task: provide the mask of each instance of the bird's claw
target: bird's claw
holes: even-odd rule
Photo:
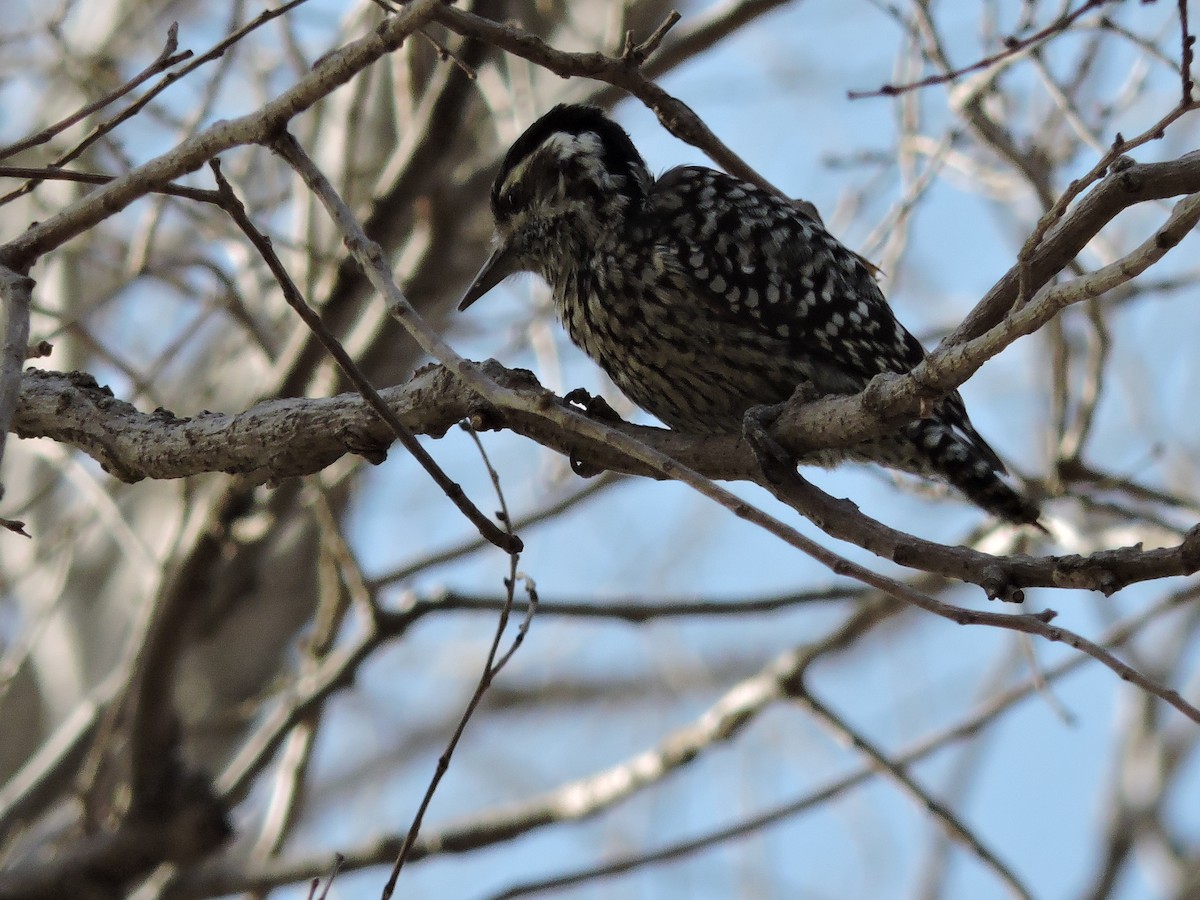
[[[605,470],[601,467],[581,459],[576,454],[573,450],[569,454],[569,464],[573,473],[582,478],[591,478],[603,473]]]
[[[623,422],[620,416],[602,396],[593,394],[582,388],[574,388],[563,397],[567,402],[581,407],[586,414],[601,421],[612,422]]]
[[[743,416],[742,427],[743,434],[751,448],[763,474],[773,484],[780,484],[795,471],[796,460],[771,434],[771,427],[789,404],[782,403],[772,405],[760,405],[749,408]]]
[[[583,388],[576,388],[565,394],[564,400],[581,408],[590,417],[602,422],[619,423],[624,421],[602,396],[592,394]],[[569,455],[569,463],[572,471],[579,477],[590,478],[602,473],[605,469],[580,459],[572,449]]]

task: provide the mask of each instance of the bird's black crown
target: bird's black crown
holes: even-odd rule
[[[491,200],[493,212],[498,223],[506,220],[532,198],[520,189],[504,192],[504,186],[514,171],[542,148],[555,135],[576,136],[594,134],[599,141],[598,161],[608,173],[624,178],[624,191],[632,195],[631,199],[641,199],[648,174],[645,163],[626,132],[599,108],[587,105],[560,104],[554,107],[531,125],[514,143],[506,154],[492,188]],[[552,162],[560,166],[567,166],[570,161],[560,158]]]

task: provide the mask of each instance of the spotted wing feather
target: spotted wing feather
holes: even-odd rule
[[[665,251],[688,271],[696,287],[697,302],[710,305],[713,314],[728,315],[732,321],[749,322],[786,342],[793,352],[815,361],[815,386],[824,393],[853,393],[863,389],[875,375],[885,372],[906,373],[926,358],[923,346],[896,318],[866,265],[809,216],[776,196],[722,172],[700,167],[679,167],[657,180],[647,206],[667,221],[657,224]],[[971,425],[961,398],[956,391],[936,406],[933,417],[954,429],[998,471],[1005,471],[1002,462]]]

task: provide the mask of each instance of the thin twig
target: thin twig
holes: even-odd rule
[[[477,70],[435,37],[429,34],[427,30],[423,28],[416,32],[428,41],[443,62],[450,61],[471,81],[476,81],[478,77]]]
[[[947,71],[904,84],[894,85],[888,84],[872,91],[848,91],[847,95],[850,100],[884,96],[894,96],[910,91],[949,82],[969,73],[983,70],[1027,51],[1054,36],[1065,31],[1078,19],[1090,10],[1115,0],[1087,0],[1082,6],[1073,11],[1065,13],[1048,26],[1024,38],[1009,37],[1004,40],[1004,49],[964,67]]]
[[[626,42],[621,59],[631,66],[641,66],[658,48],[667,34],[682,18],[678,11],[672,10],[654,32],[645,41],[635,45],[632,31],[626,32]]]
[[[607,471],[594,478],[572,485],[571,492],[532,512],[519,517],[513,522],[513,529],[520,535],[535,526],[551,520],[616,485],[629,481],[626,475],[611,471]],[[489,543],[476,536],[439,550],[434,551],[368,579],[368,585],[374,592],[406,580],[416,574],[454,561],[484,548]]]
[[[0,166],[0,177],[29,179],[39,181],[64,181],[100,185],[108,184],[115,180],[115,176],[74,171],[51,167],[32,167]],[[170,183],[152,187],[149,192],[184,198],[211,204],[220,205],[221,201],[219,192]]]
[[[0,160],[47,142],[58,134],[127,94],[153,76],[170,68],[191,57],[193,52],[189,50],[178,53],[178,22],[173,22],[168,29],[166,42],[161,52],[148,66],[118,87],[66,117],[36,133],[5,147],[0,147]]]
[[[894,760],[827,706],[812,695],[806,686],[802,685],[791,695],[837,736],[849,743],[870,760],[872,766],[889,777],[937,820],[949,835],[966,847],[1000,878],[1014,895],[1025,900],[1032,900],[1032,895],[1011,869],[964,824],[954,812],[919,785],[906,770],[904,765]]]
[[[425,814],[441,780],[448,770],[452,756],[470,720],[490,686],[523,641],[536,606],[536,592],[531,590],[529,606],[525,617],[509,649],[503,656],[497,657],[513,604],[518,575],[519,550],[509,551],[509,575],[505,580],[506,596],[480,678],[472,695],[445,749],[437,761],[436,768],[398,853],[391,872],[382,892],[382,900],[388,900],[393,894],[400,873],[417,839]],[[468,431],[472,436],[494,486],[500,507],[498,515],[510,535],[512,526],[499,478],[474,430],[468,425]]]
[[[571,53],[555,49],[533,34],[465,11],[449,5],[441,5],[434,13],[436,19],[448,28],[464,36],[473,37],[530,61],[563,77],[579,76],[604,82],[629,92],[654,112],[667,130],[680,139],[702,150],[727,172],[781,196],[786,196],[718,138],[689,106],[648,79],[639,66],[633,64],[623,56],[609,56],[602,53]]]
[[[1180,70],[1182,90],[1181,97],[1181,106],[1190,106],[1194,100],[1193,90],[1194,84],[1191,74],[1191,69],[1194,59],[1194,50],[1196,37],[1189,32],[1188,7],[1188,0],[1178,0],[1181,38],[1181,47]]]
[[[866,591],[847,587],[726,600],[670,599],[652,602],[617,598],[590,602],[538,599],[537,608],[539,615],[569,618],[611,620],[633,624],[640,624],[665,618],[744,616],[789,610],[799,606],[841,603],[861,599]],[[399,610],[380,613],[381,628],[390,633],[401,633],[417,620],[432,613],[455,612],[499,612],[506,602],[506,598],[466,596],[451,590],[428,597],[413,597]],[[527,612],[534,604],[517,602],[512,606],[515,612]]]
[[[459,485],[451,480],[382,397],[318,315],[305,301],[267,237],[261,233],[249,218],[242,203],[221,173],[218,161],[209,162],[224,200],[223,206],[261,255],[279,284],[286,301],[315,335],[370,406],[388,425],[399,441],[427,472],[442,491],[477,528],[483,537],[507,552],[521,549],[519,538],[498,528],[473,504]],[[292,163],[288,153],[280,152],[281,157]]]
[[[1037,285],[1032,284],[1033,258],[1051,227],[1059,221],[1073,202],[1090,186],[1110,172],[1113,168],[1129,162],[1125,157],[1128,152],[1150,141],[1161,139],[1168,127],[1184,115],[1198,107],[1195,101],[1177,106],[1165,115],[1160,120],[1137,136],[1128,139],[1118,133],[1110,147],[1089,172],[1079,178],[1072,180],[1051,206],[1040,218],[1018,254],[1020,284],[1014,303],[1016,309],[1026,304]]]

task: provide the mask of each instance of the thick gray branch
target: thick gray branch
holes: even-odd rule
[[[273,481],[318,472],[349,452],[380,462],[395,436],[356,393],[327,398],[269,400],[238,414],[204,412],[185,419],[163,409],[148,414],[117,398],[88,374],[47,372],[31,369],[23,375],[13,431],[22,438],[45,437],[76,448],[97,460],[106,471],[125,482],[178,478],[213,472],[244,475],[253,481]],[[463,418],[479,417],[482,427],[506,427],[599,468],[656,477],[656,472],[599,442],[568,433],[541,418],[511,409],[502,418],[471,389],[440,366],[430,366],[417,373],[408,383],[379,392],[414,433],[439,437]],[[727,480],[753,479],[758,472],[752,454],[738,437],[697,440],[661,429],[614,423],[615,428],[686,464],[700,467],[712,477]],[[484,363],[484,372],[503,387],[537,394],[548,403],[564,404],[525,372]]]
[[[356,393],[321,399],[268,400],[240,414],[204,413],[187,419],[162,410],[147,414],[116,398],[87,375],[28,371],[24,376],[14,429],[20,437],[47,437],[89,453],[116,477],[132,482],[145,478],[175,478],[210,472],[238,473],[256,481],[278,480],[319,471],[349,452],[377,461],[381,461],[395,436]],[[997,557],[965,547],[947,547],[889,529],[817,490],[807,489],[795,506],[834,536],[849,541],[900,564],[979,585],[993,598],[1031,587],[1081,588],[1111,593],[1133,583],[1200,571],[1200,526],[1175,547],[1148,550],[1135,546],[1103,551],[1087,556]],[[477,367],[493,384],[530,402],[500,412],[442,366],[429,365],[405,384],[379,392],[414,433],[439,437],[457,422],[470,417],[478,428],[506,428],[595,467],[661,479],[663,472],[633,459],[610,444],[571,430],[555,420],[554,408],[567,406],[524,370],[508,370],[491,360]],[[607,433],[633,439],[711,479],[760,481],[761,475],[752,453],[739,436],[696,436],[649,427],[604,422]]]
[[[21,380],[21,369],[24,364],[29,336],[32,280],[6,268],[0,267],[0,321],[4,322],[0,330],[0,409],[0,461],[3,457],[5,439],[10,428],[16,408]],[[3,488],[0,484],[0,496],[3,496]]]

